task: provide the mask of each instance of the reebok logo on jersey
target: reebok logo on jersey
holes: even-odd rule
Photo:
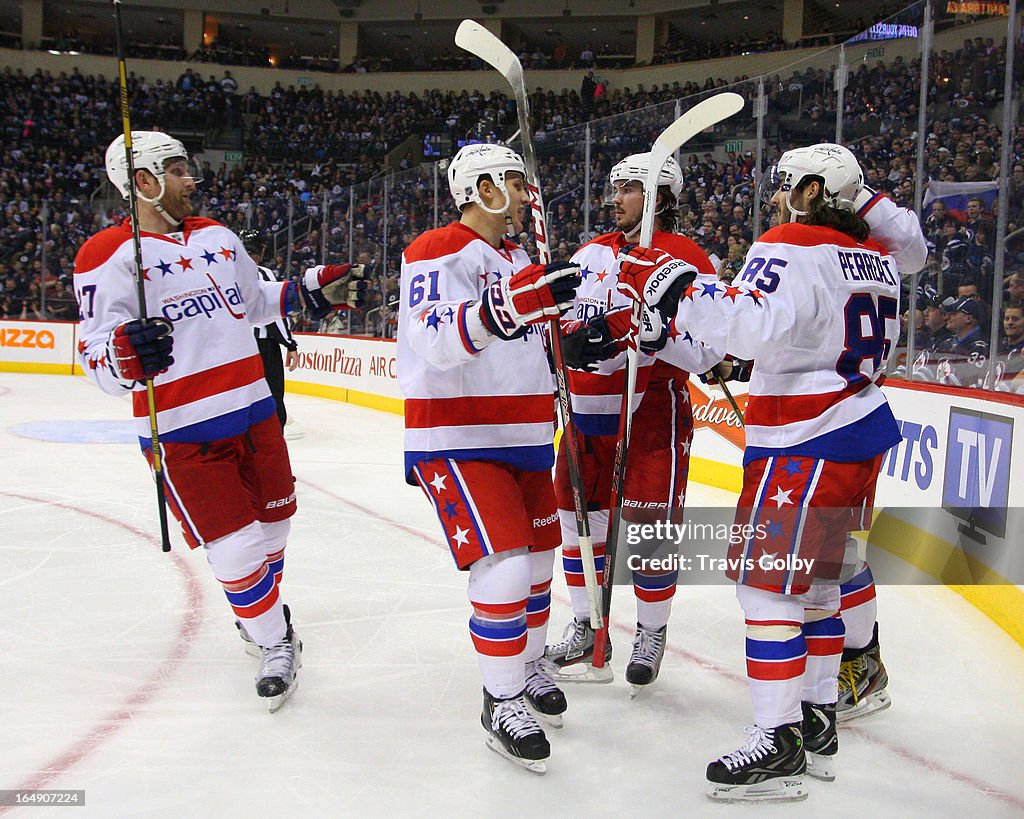
[[[237,286],[233,286],[221,291],[215,284],[210,287],[190,290],[180,294],[163,299],[161,310],[163,316],[172,322],[201,316],[208,319],[221,310],[227,311],[235,319],[243,319],[245,315],[244,302]]]
[[[558,518],[557,511],[551,515],[542,519],[535,518],[532,522],[533,527],[537,528],[553,524],[557,522]]]

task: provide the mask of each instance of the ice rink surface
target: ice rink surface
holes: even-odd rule
[[[634,629],[632,591],[618,586],[613,610],[614,684],[570,687],[565,728],[549,732],[553,752],[544,778],[519,769],[487,750],[480,722],[480,682],[468,633],[465,578],[454,569],[432,512],[419,491],[402,483],[400,417],[290,394],[287,404],[305,436],[290,443],[299,496],[282,588],[305,648],[299,690],[280,712],[269,715],[253,689],[256,661],[244,654],[226,600],[200,554],[188,552],[175,526],[172,555],[159,553],[154,491],[129,425],[129,403],[105,395],[81,378],[0,374],[0,726],[0,788],[85,789],[87,805],[72,816],[727,816],[1024,816],[1024,651],[983,615],[945,587],[882,587],[879,594],[883,658],[889,670],[893,707],[842,730],[836,782],[809,781],[810,797],[802,803],[770,806],[713,805],[704,795],[704,768],[711,759],[740,745],[751,714],[744,674],[742,617],[730,586],[679,588],[669,629],[669,650],[656,685],[631,702],[621,673]],[[550,635],[560,632],[570,613],[558,565]],[[691,485],[688,502],[730,504],[728,494]],[[25,808],[11,815],[67,816],[63,809]]]

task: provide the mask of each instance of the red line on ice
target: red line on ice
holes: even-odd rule
[[[195,572],[180,554],[172,552],[169,558],[183,578],[186,594],[186,612],[181,622],[177,636],[167,657],[145,682],[126,697],[118,708],[106,716],[91,730],[31,776],[17,785],[16,790],[36,790],[43,789],[91,754],[132,719],[135,711],[146,704],[169,683],[189,652],[202,623],[201,588]],[[124,522],[97,512],[70,504],[14,493],[0,492],[0,496],[60,508],[117,526],[154,546],[154,554],[158,555],[159,540],[151,534]],[[10,808],[0,807],[0,815]]]
[[[946,776],[972,789],[1024,811],[1024,799],[1003,791],[988,783],[948,767],[936,761],[920,755],[913,751],[872,735],[861,728],[844,728],[853,731],[905,760],[913,762],[938,774]],[[394,520],[368,507],[353,501],[308,480],[297,479],[302,483],[360,512],[441,549],[446,548],[439,539],[415,528]],[[747,684],[746,676],[672,645],[667,645],[665,650],[702,668],[713,672],[743,686]],[[633,627],[620,623],[613,623],[614,628],[620,632],[633,634]],[[551,595],[566,605],[570,604],[567,598],[553,591]]]

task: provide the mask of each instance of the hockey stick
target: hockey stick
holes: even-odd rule
[[[721,375],[716,372],[712,371],[717,384],[722,390],[726,398],[736,415],[740,423],[741,427],[745,428],[745,419],[725,381]]]
[[[127,78],[122,29],[121,0],[113,0],[115,12],[116,45],[119,73],[121,109],[129,184],[129,204],[132,228],[137,296],[140,317],[143,321],[148,317],[144,283],[137,193],[135,187],[135,172],[129,111]],[[165,501],[165,479],[160,447],[153,377],[149,377],[145,380],[152,445],[153,470],[157,492],[162,552],[171,551]]]
[[[456,44],[486,62],[498,71],[510,85],[516,102],[524,162],[527,170],[535,239],[540,263],[546,264],[551,261],[543,200],[530,121],[529,104],[522,66],[516,55],[497,37],[477,22],[466,18],[459,26],[455,36]],[[568,386],[568,374],[562,351],[559,319],[555,318],[549,322],[550,347],[554,365],[559,405],[576,517],[576,523],[592,627],[598,629],[604,625],[592,541],[587,513],[587,504],[580,467],[578,441],[573,421]]]
[[[626,383],[621,406],[618,433],[612,479],[612,493],[607,538],[602,600],[604,627],[596,632],[592,664],[597,669],[604,665],[605,650],[608,640],[608,626],[615,561],[621,525],[625,480],[638,366],[638,337],[642,304],[638,301],[633,303],[627,358]],[[725,92],[702,101],[678,118],[658,136],[651,148],[647,177],[644,183],[644,197],[639,244],[645,248],[650,247],[653,238],[659,176],[668,158],[684,144],[701,132],[740,111],[744,105],[744,99],[738,94]]]

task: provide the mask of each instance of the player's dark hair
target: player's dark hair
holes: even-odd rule
[[[679,214],[678,204],[675,197],[668,186],[659,186],[658,192],[662,197],[663,205],[657,213],[656,217],[658,229],[665,232],[675,233],[677,229]]]
[[[822,177],[815,177],[805,178],[795,190],[799,190],[806,186],[812,179],[819,182],[819,193],[810,203],[806,203],[805,208],[810,212],[801,220],[804,224],[829,227],[851,237],[858,242],[866,240],[870,233],[870,227],[864,219],[852,211],[834,208],[825,202],[823,193],[824,189]]]

